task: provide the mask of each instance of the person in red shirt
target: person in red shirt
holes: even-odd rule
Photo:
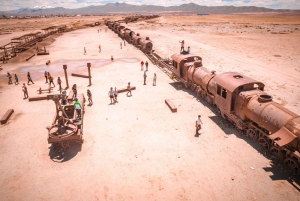
[[[143,71],[143,67],[144,63],[145,62],[141,61],[141,71]]]

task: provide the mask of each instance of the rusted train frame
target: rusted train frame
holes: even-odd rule
[[[286,165],[292,170],[294,174],[300,175],[300,117],[287,109],[272,101],[272,97],[263,92],[264,84],[236,72],[222,73],[217,75],[214,71],[210,71],[202,66],[202,58],[196,56],[191,54],[185,56],[176,54],[172,55],[172,60],[166,59],[162,59],[159,55],[155,54],[151,46],[151,51],[144,51],[140,46],[141,37],[129,29],[124,27],[117,29],[120,25],[113,22],[106,22],[106,25],[113,30],[130,43],[141,49],[150,60],[172,78],[174,78],[182,83],[211,104],[217,107],[222,117],[234,123],[238,129],[247,131],[245,134],[257,142],[265,149]],[[197,71],[196,82],[193,78],[195,71]],[[231,110],[236,107],[241,107],[241,112],[237,109]],[[231,100],[226,100],[227,95]],[[225,101],[221,99],[225,97]]]

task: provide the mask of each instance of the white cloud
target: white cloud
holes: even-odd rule
[[[300,0],[128,0],[130,1],[122,0],[121,1],[115,0],[47,0],[49,1],[43,0],[1,0],[1,6],[0,10],[11,10],[28,7],[32,8],[36,7],[41,8],[55,7],[76,8],[89,6],[94,5],[103,5],[109,3],[113,3],[117,2],[122,3],[126,3],[136,5],[154,5],[169,6],[185,4],[190,3],[195,3],[199,5],[208,6],[222,6],[226,5],[241,6],[255,6],[272,8],[293,9],[300,9]]]

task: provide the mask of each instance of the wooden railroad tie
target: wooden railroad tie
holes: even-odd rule
[[[122,88],[124,89],[118,89],[117,91],[118,93],[127,92],[128,91],[127,88]],[[132,85],[131,90],[135,90],[136,88],[137,87],[133,86]]]
[[[71,75],[76,77],[89,78],[91,78],[87,75],[84,75],[72,73]]]
[[[38,90],[37,90],[39,93],[40,94],[44,91],[49,92],[47,93],[51,93],[51,92],[53,89],[51,87],[47,89],[41,89],[41,88]]]
[[[29,97],[29,102],[34,101],[47,100],[47,96],[40,96],[36,97]]]
[[[27,61],[31,59],[31,58],[35,56],[35,54],[32,55],[25,60]]]
[[[165,102],[174,114],[174,112],[177,112],[177,109],[173,103],[168,99],[166,99]]]
[[[0,119],[1,124],[5,124],[8,120],[14,111],[13,109],[9,109],[4,115],[1,119],[1,121]]]

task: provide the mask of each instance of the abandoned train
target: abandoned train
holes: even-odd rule
[[[300,175],[300,116],[296,114],[277,103],[272,100],[272,97],[264,92],[264,84],[260,82],[237,72],[227,72],[216,74],[215,71],[210,71],[202,65],[202,58],[193,54],[173,54],[171,59],[163,59],[152,50],[153,45],[149,37],[143,38],[140,35],[121,25],[117,22],[113,22],[107,21],[106,25],[124,39],[141,49],[152,62],[165,70],[169,71],[171,77],[181,82],[187,87],[202,97],[209,103],[217,107],[222,117],[234,123],[238,129],[245,131],[247,135],[257,142],[279,160],[284,162],[291,171],[296,175]]]

